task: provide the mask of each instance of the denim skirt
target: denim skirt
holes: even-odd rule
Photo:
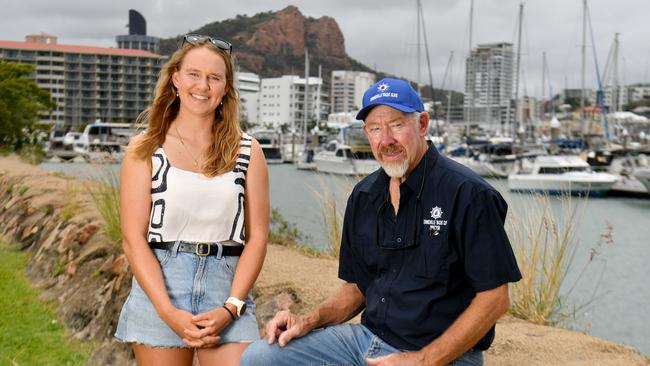
[[[172,250],[152,249],[160,264],[166,288],[173,306],[196,315],[222,306],[229,296],[235,269],[240,256],[199,256],[193,253],[177,252],[177,244]],[[121,310],[115,336],[118,341],[141,344],[152,347],[183,348],[189,347],[158,315],[153,305],[133,276],[131,291]],[[251,342],[260,339],[255,313],[255,304],[249,293],[245,299],[247,306],[245,313],[239,318],[229,324],[220,334],[221,338],[220,343],[243,342]]]

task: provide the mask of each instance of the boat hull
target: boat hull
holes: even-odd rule
[[[611,190],[612,186],[616,183],[616,179],[607,174],[593,173],[575,173],[567,174],[513,174],[508,177],[508,186],[510,191],[519,192],[545,192],[551,194],[587,195],[597,197],[601,197]]]
[[[638,169],[634,174],[634,176],[638,181],[644,185],[649,192],[650,192],[650,169]]]
[[[314,159],[317,172],[346,175],[367,175],[380,168],[378,161],[366,159],[332,159],[316,157]]]
[[[478,160],[470,157],[451,157],[451,159],[469,168],[482,177],[497,178],[506,178],[510,174],[511,174],[514,168],[514,161],[491,162]]]

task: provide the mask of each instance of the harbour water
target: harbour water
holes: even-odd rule
[[[650,287],[646,284],[650,275],[650,266],[644,262],[650,257],[650,200],[629,198],[591,198],[587,200],[574,199],[578,213],[575,228],[575,239],[578,244],[573,263],[566,278],[564,291],[568,303],[585,306],[580,308],[571,327],[594,336],[633,346],[641,351],[646,357],[650,357],[650,313],[646,310],[650,302]],[[320,250],[326,246],[323,222],[322,196],[328,192],[335,194],[339,212],[343,212],[347,195],[356,181],[352,178],[318,174],[313,172],[297,170],[293,165],[269,165],[271,205],[278,210],[287,221],[295,225],[305,236],[304,243]],[[58,164],[46,163],[41,166],[47,170],[59,171],[72,176],[88,178],[96,176],[106,169],[117,172],[118,165],[99,166],[99,170],[86,164]],[[514,214],[532,197],[526,194],[508,194],[504,181],[490,180],[492,184],[501,191],[511,207],[510,214]],[[551,198],[553,209],[559,211],[562,204],[559,199]],[[601,235],[609,233],[609,226],[611,231],[613,242],[606,244]],[[594,250],[598,252],[591,260]]]

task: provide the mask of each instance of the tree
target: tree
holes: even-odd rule
[[[638,107],[646,107],[650,106],[650,99],[640,99],[642,100],[632,101],[630,102],[622,108],[626,111],[631,111]]]
[[[54,107],[54,103],[51,99],[48,91],[40,88],[35,81],[26,77],[34,72],[34,66],[28,64],[12,63],[0,61],[0,146],[8,147],[18,151],[25,143],[30,143],[29,139],[41,114],[51,111]]]

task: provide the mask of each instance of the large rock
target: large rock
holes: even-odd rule
[[[259,25],[251,37],[246,43],[246,46],[260,53],[271,55],[291,55],[296,56],[304,54],[305,44],[305,18],[295,6],[290,6],[277,13],[275,17]]]

